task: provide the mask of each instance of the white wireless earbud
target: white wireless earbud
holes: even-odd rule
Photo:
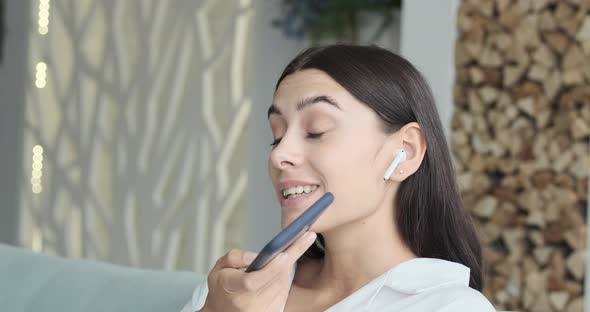
[[[388,180],[391,176],[396,168],[401,162],[406,160],[406,154],[405,150],[401,149],[398,149],[396,156],[392,163],[384,175],[384,180]]]

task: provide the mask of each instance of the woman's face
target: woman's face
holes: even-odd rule
[[[385,193],[385,184],[383,174],[394,156],[381,151],[388,136],[381,129],[379,119],[375,112],[355,98],[328,75],[319,70],[306,69],[287,76],[280,84],[276,92],[269,113],[269,121],[275,141],[268,162],[270,176],[282,209],[282,224],[283,228],[291,222],[328,190],[334,194],[335,200],[313,226],[312,231],[321,232],[333,229],[341,225],[358,222],[375,212],[382,200]]]

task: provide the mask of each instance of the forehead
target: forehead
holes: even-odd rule
[[[291,118],[297,114],[299,104],[306,101],[306,99],[327,97],[338,105],[330,105],[323,101],[317,102],[322,104],[312,105],[334,112],[338,112],[337,115],[341,121],[348,120],[352,122],[365,122],[373,124],[378,123],[378,117],[369,106],[360,101],[350,93],[330,76],[324,72],[316,69],[306,69],[294,73],[284,78],[279,85],[275,93],[271,107],[269,110],[269,119],[273,116],[282,116],[287,119]]]
[[[306,69],[289,75],[282,80],[277,89],[274,96],[274,103],[279,106],[283,99],[284,101],[294,97],[303,97],[318,94],[328,93],[334,96],[336,95],[345,96],[349,93],[339,84],[325,72],[315,69]]]

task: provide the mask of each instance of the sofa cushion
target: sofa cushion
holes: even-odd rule
[[[58,311],[62,312],[73,311],[91,312],[96,311],[179,311],[190,299],[193,291],[197,284],[205,280],[206,275],[189,272],[168,272],[137,269],[87,260],[76,260],[47,256],[22,249],[0,244],[0,310],[16,312],[25,311]]]

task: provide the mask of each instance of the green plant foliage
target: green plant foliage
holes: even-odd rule
[[[283,0],[282,5],[283,17],[274,21],[275,26],[281,28],[287,37],[301,40],[308,34],[312,42],[317,42],[324,38],[330,38],[342,41],[356,42],[357,38],[358,29],[360,26],[358,16],[359,12],[370,12],[375,13],[376,17],[381,19],[381,24],[379,28],[373,36],[373,39],[377,39],[383,32],[394,20],[393,12],[401,7],[401,0]]]

